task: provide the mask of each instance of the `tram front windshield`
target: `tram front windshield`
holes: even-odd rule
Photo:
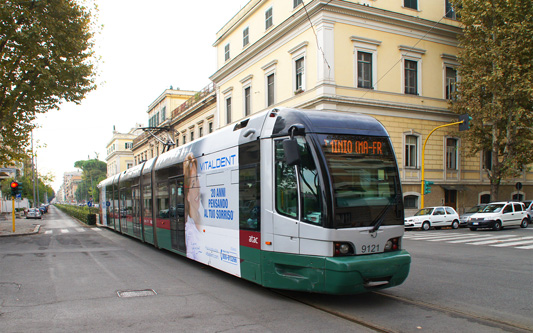
[[[403,225],[403,220],[400,182],[394,154],[387,137],[352,136],[348,135],[319,135],[322,148],[329,170],[332,183],[334,206],[334,227],[341,228],[371,226],[376,224],[385,225]]]

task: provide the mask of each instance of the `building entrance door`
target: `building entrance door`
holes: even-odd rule
[[[444,193],[444,197],[445,195],[444,201],[446,206],[449,206],[457,210],[457,190],[446,190],[445,188]]]

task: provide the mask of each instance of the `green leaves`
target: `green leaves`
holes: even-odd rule
[[[28,142],[29,133],[35,126],[33,122],[37,113],[43,113],[53,109],[58,109],[60,104],[65,101],[79,103],[88,92],[96,88],[94,82],[95,78],[92,23],[92,14],[89,9],[81,6],[75,0],[55,0],[51,1],[5,1],[0,7],[0,160],[7,162],[23,158]]]
[[[493,152],[492,168],[488,174],[492,184],[499,184],[502,179],[516,176],[529,164],[533,163],[533,81],[533,9],[532,0],[457,0],[453,2],[459,10],[461,21],[464,25],[464,34],[460,38],[460,53],[458,58],[461,65],[459,69],[458,98],[452,102],[452,110],[457,114],[469,113],[474,119],[470,131],[464,132],[464,136],[471,144],[471,154],[486,150]]]

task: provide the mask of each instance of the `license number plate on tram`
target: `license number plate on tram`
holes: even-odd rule
[[[359,246],[359,249],[358,254],[367,254],[383,252],[383,251],[380,245],[378,244],[374,244],[368,243],[370,244],[363,244]]]

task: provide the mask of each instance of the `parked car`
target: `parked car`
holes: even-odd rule
[[[459,216],[455,210],[451,207],[447,206],[439,206],[437,207],[431,207],[420,209],[414,216],[405,218],[404,225],[406,229],[411,228],[420,228],[426,231],[433,227],[437,228],[449,226],[456,230],[459,226]]]
[[[522,202],[525,204],[525,209],[528,216],[529,222],[530,224],[533,220],[533,200],[529,200],[531,201],[526,201]]]
[[[479,204],[475,206],[474,206],[467,210],[462,214],[460,215],[459,224],[462,227],[466,227],[469,220],[472,215],[476,213],[480,212],[485,208],[487,204]]]
[[[27,213],[26,215],[26,219],[32,219],[30,218],[37,219],[42,219],[42,215],[39,209],[37,208],[30,208]]]
[[[481,212],[473,214],[468,222],[467,226],[474,231],[480,228],[491,228],[496,231],[509,226],[519,226],[523,228],[527,228],[529,222],[524,203],[519,202],[495,202],[487,205]]]

